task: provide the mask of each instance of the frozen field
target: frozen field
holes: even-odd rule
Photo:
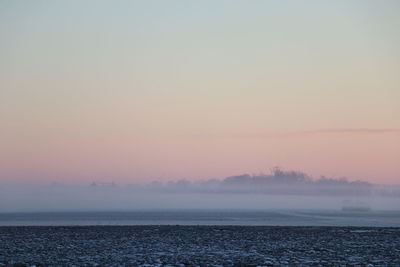
[[[89,225],[201,225],[251,225],[272,226],[276,225],[283,226],[351,226],[400,227],[400,211],[381,211],[359,212],[346,212],[330,210],[312,210],[308,211],[302,210],[272,210],[266,211],[232,210],[177,210],[151,211],[114,212],[52,212],[30,213],[0,213],[0,225],[5,226],[30,226],[39,225],[46,226]]]
[[[0,227],[0,266],[400,266],[400,228],[346,227],[281,227],[259,226],[165,226],[86,226],[64,227]]]
[[[379,211],[365,212],[278,210],[274,211],[214,210],[171,210],[167,211],[99,212],[52,212],[30,213],[0,213],[0,266],[141,266],[307,266],[400,266],[400,212]]]

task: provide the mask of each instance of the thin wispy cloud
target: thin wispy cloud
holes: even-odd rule
[[[237,134],[227,135],[227,137],[238,138],[277,138],[298,137],[307,136],[322,135],[341,134],[339,135],[349,134],[372,135],[398,134],[400,134],[400,128],[331,128],[327,129],[320,129],[299,131],[267,133],[251,133]]]
[[[396,133],[400,133],[400,128],[336,128],[338,129],[332,128],[334,129],[320,129],[307,131],[299,132],[298,133],[314,134],[335,133],[355,133],[376,134]]]

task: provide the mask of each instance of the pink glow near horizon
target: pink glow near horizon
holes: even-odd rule
[[[260,138],[212,137],[147,138],[88,140],[73,140],[46,142],[28,150],[23,144],[18,153],[16,148],[8,153],[10,161],[2,168],[3,180],[21,179],[27,181],[79,183],[79,182],[102,181],[107,182],[114,181],[122,183],[141,183],[156,180],[164,181],[181,179],[200,180],[215,178],[221,179],[227,176],[245,173],[268,173],[273,166],[280,166],[286,169],[303,171],[317,178],[322,175],[338,178],[345,176],[352,180],[358,179],[376,183],[397,183],[400,168],[397,163],[400,156],[399,134],[371,135],[352,133],[351,134],[327,136],[315,134],[311,136]]]

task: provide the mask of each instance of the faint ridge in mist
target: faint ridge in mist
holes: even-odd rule
[[[375,185],[364,181],[349,181],[346,177],[338,178],[331,178],[322,176],[315,180],[310,176],[302,172],[294,171],[285,171],[277,167],[272,169],[270,174],[263,174],[253,175],[245,174],[228,177],[222,180],[213,179],[199,182],[193,182],[186,180],[171,181],[166,183],[155,181],[149,184],[142,186],[135,185],[141,187],[145,190],[149,190],[173,192],[192,192],[215,193],[247,193],[251,194],[255,193],[275,195],[348,195],[396,195],[400,196],[400,187],[387,187],[379,185]]]
[[[343,203],[362,203],[374,210],[399,210],[400,186],[392,186],[376,185],[361,181],[350,181],[345,178],[328,178],[323,176],[315,179],[302,172],[284,171],[275,167],[270,174],[251,175],[247,174],[231,176],[221,180],[214,179],[203,181],[192,182],[187,180],[172,181],[164,183],[157,181],[148,184],[120,185],[113,182],[107,183],[94,182],[86,185],[64,185],[55,183],[48,185],[1,185],[0,190],[0,212],[8,212],[67,211],[92,211],[117,210],[158,209],[164,210],[177,209],[254,209],[262,210],[269,209],[330,209],[339,210],[343,208]]]

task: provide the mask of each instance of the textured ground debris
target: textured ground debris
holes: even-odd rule
[[[400,266],[400,228],[363,228],[341,227],[269,227],[247,226],[89,226],[85,227],[0,227],[0,266],[350,266]]]

